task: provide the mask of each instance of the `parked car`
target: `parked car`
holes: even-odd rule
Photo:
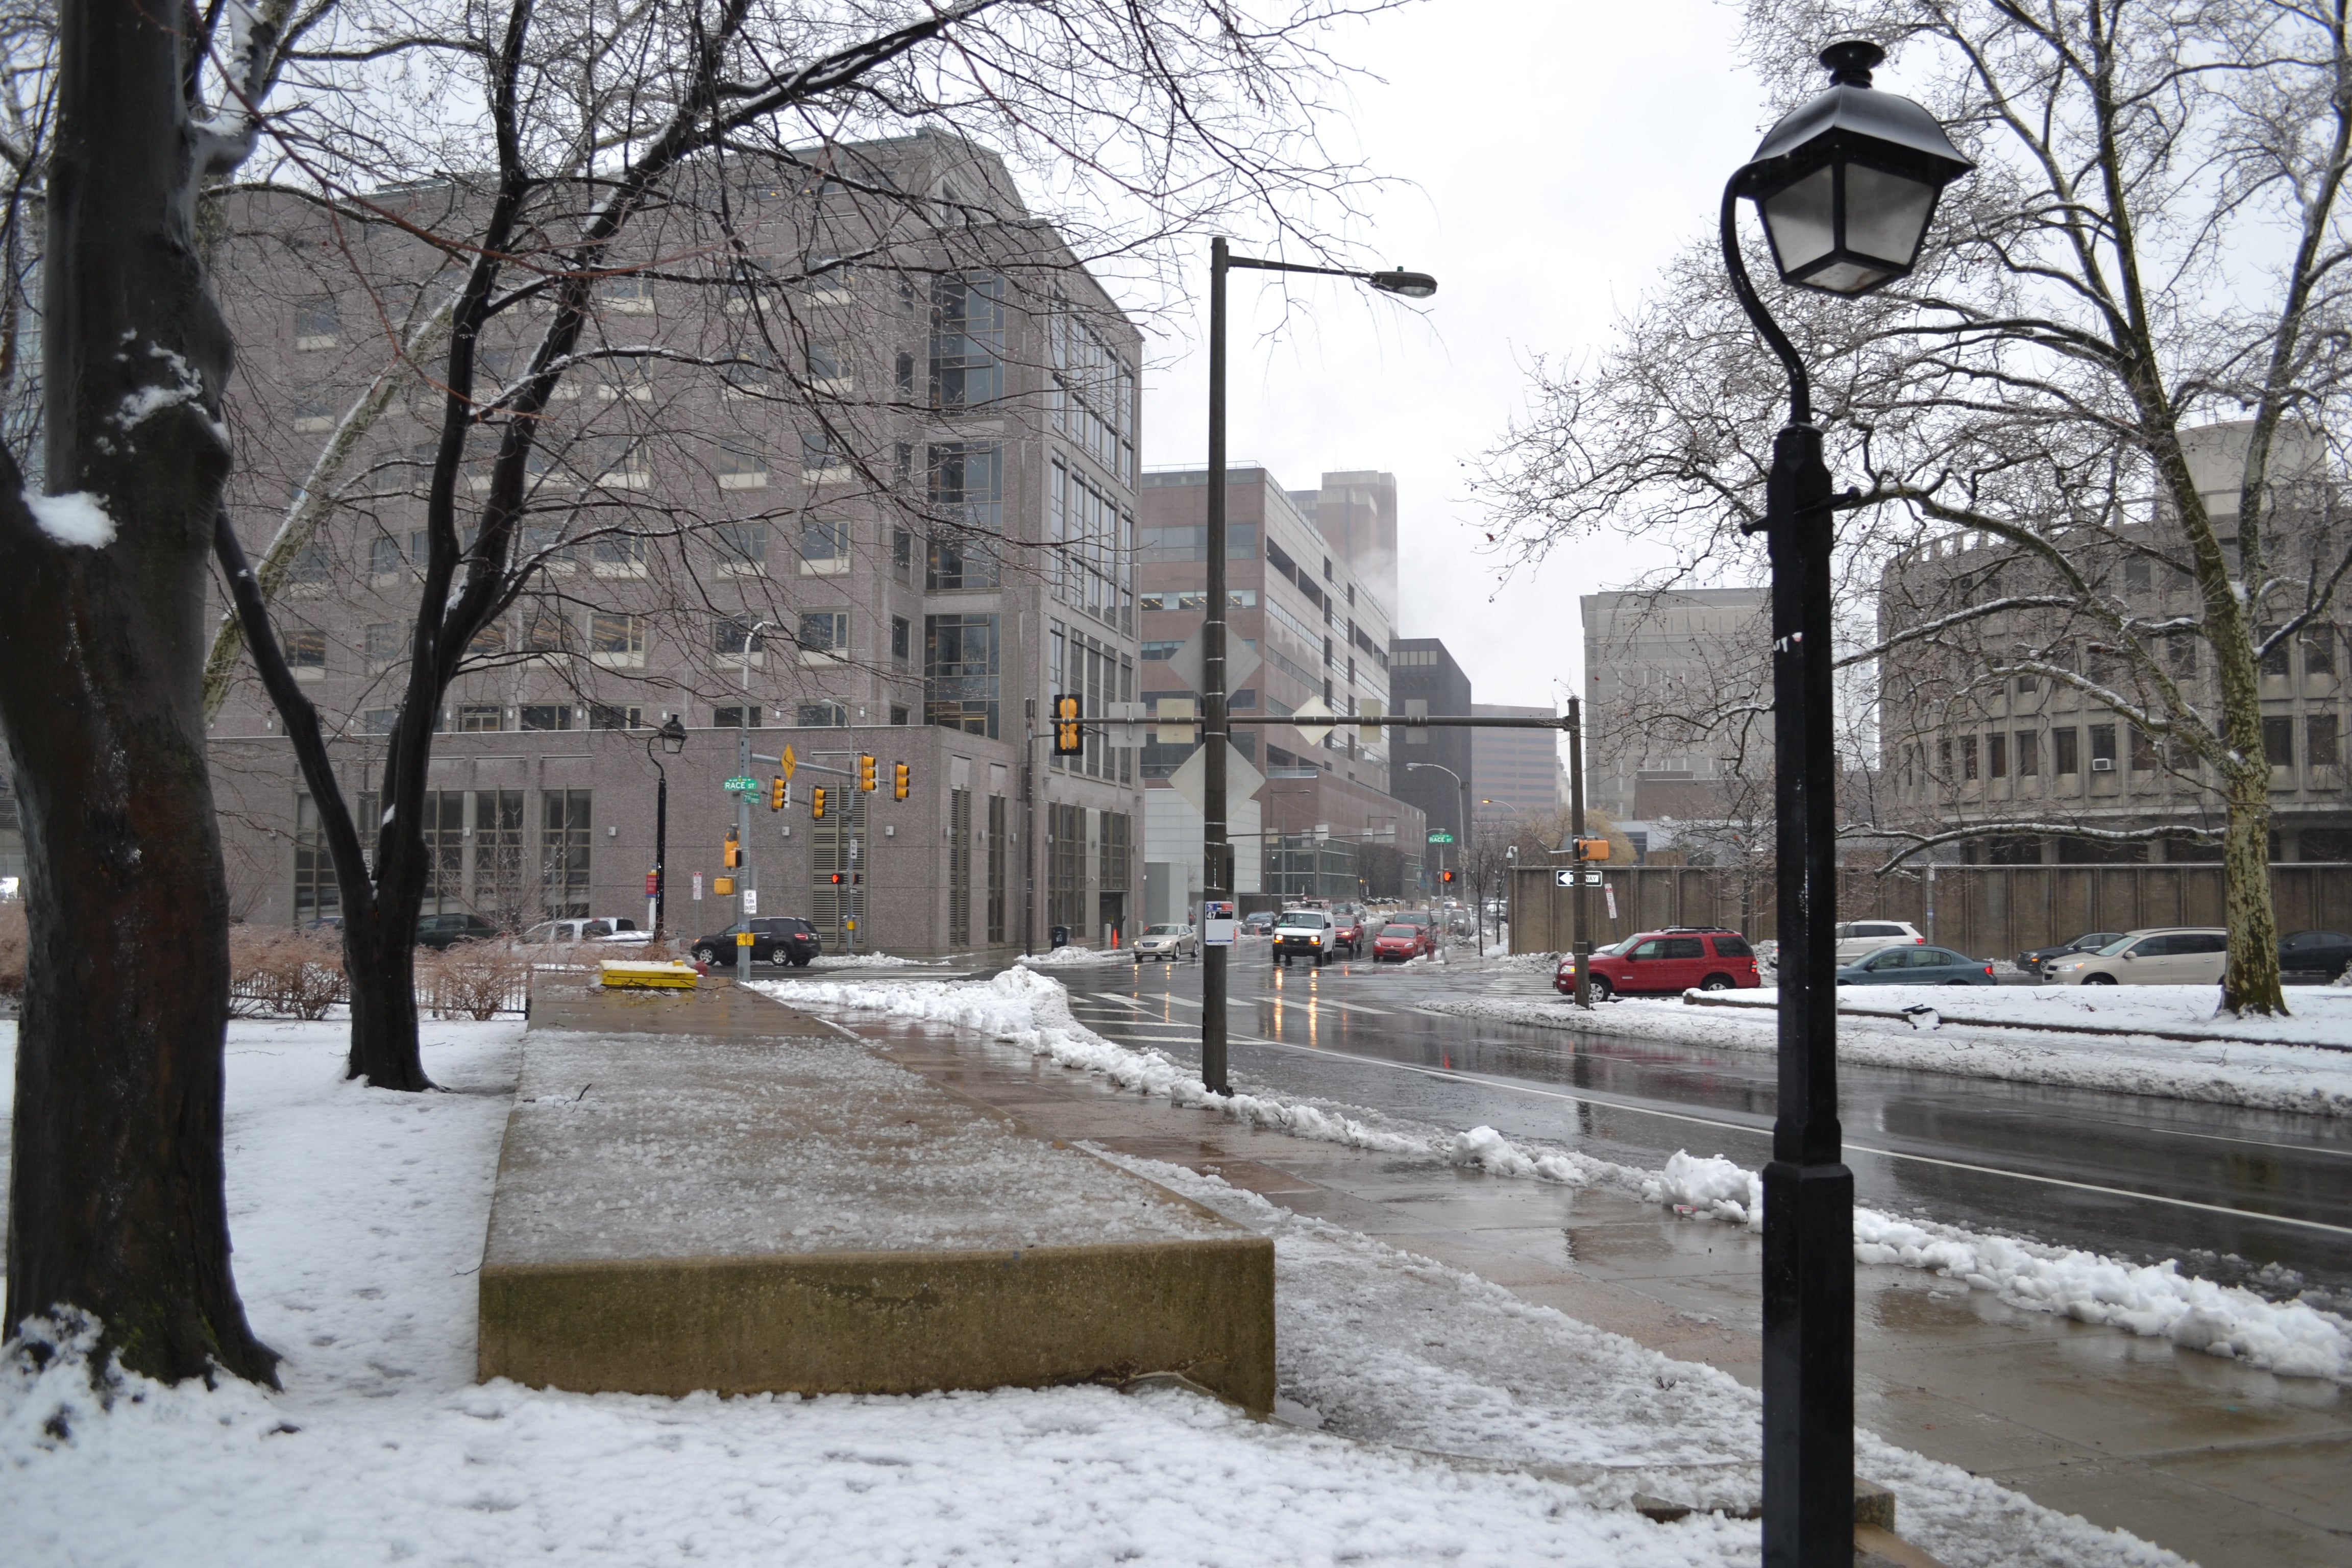
[[[748,928],[751,935],[751,962],[758,963],[787,963],[794,966],[804,966],[821,952],[821,938],[807,921],[795,917],[761,917],[729,927],[719,933],[697,939],[690,950],[695,960],[713,965],[730,965],[735,962],[738,934]]]
[[[498,938],[503,934],[499,927],[470,912],[420,915],[418,919],[415,941],[416,945],[441,951],[457,943]]]
[[[1936,946],[1897,946],[1884,948],[1856,963],[1840,967],[1834,975],[1836,984],[1998,984],[1993,963]]]
[[[1426,909],[1399,910],[1389,915],[1385,923],[1410,923],[1417,925],[1429,933],[1433,942],[1439,935],[1436,914]]]
[[[1344,946],[1350,960],[1360,957],[1366,940],[1365,918],[1359,907],[1343,905],[1331,911],[1334,923],[1332,939],[1334,949]]]
[[[2316,973],[2332,978],[2342,975],[2352,966],[2352,935],[2338,931],[2307,931],[2290,933],[2280,941],[2279,961],[2282,973]]]
[[[2227,932],[2220,928],[2155,928],[2130,932],[2094,952],[2054,962],[2049,973],[2059,983],[2080,984],[2220,984],[2226,960]]]
[[[1575,968],[1573,954],[1562,954],[1556,968],[1554,988],[1563,994],[1573,994]],[[1638,934],[1622,939],[1615,942],[1596,946],[1592,955],[1594,959],[1622,955],[1643,938]],[[1759,952],[1767,943],[1751,944],[1754,951]]]
[[[1594,955],[1589,969],[1591,990],[1597,1000],[1617,994],[1673,993],[1695,987],[1707,991],[1759,986],[1760,979],[1750,945],[1738,933],[1721,928],[1672,928],[1666,931],[1641,933],[1618,953]]]
[[[638,929],[634,921],[626,918],[572,918],[541,922],[527,930],[520,940],[527,944],[595,942],[638,946],[650,941],[651,932]]]
[[[1836,928],[1836,962],[1841,966],[1851,964],[1883,947],[1898,943],[1925,944],[1927,939],[1916,928],[1906,922],[1888,921],[1864,921],[1840,923]]]
[[[1138,964],[1150,958],[1170,961],[1198,956],[1198,940],[1194,926],[1182,923],[1160,923],[1149,926],[1134,941],[1131,948]]]
[[[1434,943],[1424,927],[1407,921],[1391,921],[1382,925],[1372,943],[1373,962],[1404,962],[1435,952]]]
[[[1292,957],[1310,957],[1318,967],[1328,961],[1335,947],[1333,916],[1320,910],[1294,910],[1283,911],[1274,926],[1274,962],[1286,964]]]
[[[1255,936],[1265,936],[1271,933],[1276,919],[1275,911],[1262,910],[1251,913],[1241,921],[1241,928],[1244,934]]]
[[[2040,976],[2051,961],[2094,952],[2119,939],[2124,933],[2114,931],[2085,932],[2064,943],[2021,952],[2016,958],[2017,966],[2026,973]]]

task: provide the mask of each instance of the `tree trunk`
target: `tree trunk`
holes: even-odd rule
[[[60,15],[58,129],[50,178],[44,313],[46,488],[64,500],[27,505],[14,457],[0,456],[0,703],[15,765],[28,860],[30,951],[17,1056],[5,1321],[79,1308],[101,1321],[104,1342],[127,1368],[169,1381],[225,1372],[271,1382],[276,1356],[252,1336],[231,1277],[222,1144],[227,904],[199,704],[206,554],[229,455],[216,416],[232,350],[193,243],[195,138],[180,89],[192,11],[116,0],[67,0]]]
[[[418,900],[410,898],[404,910],[380,905],[377,917],[357,925],[347,920],[344,931],[345,963],[352,1015],[346,1076],[365,1080],[371,1087],[414,1092],[434,1088],[422,1068],[415,988],[413,936]]]
[[[2223,849],[2225,923],[2230,949],[2222,983],[2221,1007],[2235,1013],[2285,1014],[2278,952],[2278,931],[2269,876],[2270,764],[2260,745],[2258,740],[2250,757],[2224,776],[2228,813]]]

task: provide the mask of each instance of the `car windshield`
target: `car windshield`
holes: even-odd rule
[[[1181,933],[1179,925],[1163,923],[1149,926],[1143,934],[1150,936],[1172,936]]]
[[[1382,937],[1403,939],[1410,939],[1418,935],[1419,928],[1411,924],[1388,924],[1381,932]]]
[[[2124,936],[2097,950],[2097,956],[2116,956],[2133,944],[2137,938],[2130,936]]]
[[[1325,924],[1325,917],[1317,912],[1296,912],[1284,914],[1277,922],[1279,926],[1311,929],[1319,929]]]

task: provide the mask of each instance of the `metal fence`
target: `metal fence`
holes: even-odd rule
[[[1938,943],[1979,957],[2001,958],[2093,931],[2126,931],[2156,925],[2223,925],[2222,868],[2208,864],[1947,866],[1880,877],[1860,868],[1841,871],[1838,910],[1841,920],[1886,919],[1912,923]],[[1588,889],[1588,937],[1600,945],[1641,931],[1676,926],[1727,926],[1759,942],[1778,937],[1776,891],[1769,870],[1748,873],[1723,868],[1630,867],[1603,872],[1603,885]],[[2352,865],[2294,863],[2271,866],[2273,893],[2282,933],[2305,929],[2352,930]],[[1554,868],[1519,868],[1512,876],[1510,942],[1513,952],[1564,952],[1570,946],[1570,889],[1557,886]]]

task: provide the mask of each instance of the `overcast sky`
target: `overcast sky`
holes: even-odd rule
[[[1614,313],[1646,291],[1674,248],[1711,227],[1725,178],[1748,157],[1760,132],[1760,89],[1732,60],[1738,10],[1702,0],[1656,0],[1639,5],[1444,0],[1381,17],[1331,41],[1333,49],[1385,79],[1355,88],[1355,134],[1372,169],[1405,183],[1370,196],[1368,240],[1382,262],[1435,274],[1442,288],[1421,314],[1338,279],[1295,281],[1286,314],[1280,285],[1244,272],[1231,280],[1230,460],[1264,462],[1287,489],[1314,486],[1324,470],[1378,469],[1395,474],[1400,487],[1400,635],[1441,637],[1469,673],[1477,700],[1546,705],[1581,687],[1580,594],[1619,584],[1658,559],[1633,539],[1612,539],[1554,558],[1535,576],[1498,585],[1465,470],[1526,405],[1529,356],[1581,357],[1605,342]],[[1205,355],[1197,321],[1189,343],[1160,338],[1146,380],[1143,461],[1156,467],[1205,461]]]

